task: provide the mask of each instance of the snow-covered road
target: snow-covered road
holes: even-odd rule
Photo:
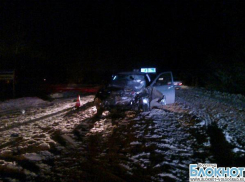
[[[226,93],[206,91],[205,89],[190,88],[181,90],[178,94],[178,100],[186,105],[190,108],[191,112],[204,121],[206,125],[217,124],[222,131],[226,139],[230,144],[236,146],[234,152],[244,151],[245,147],[245,97],[241,95],[229,94]]]
[[[24,115],[22,112],[8,113],[0,116],[0,180],[11,181],[127,181],[188,181],[188,165],[192,163],[216,163],[220,165],[237,166],[245,164],[245,138],[244,134],[245,124],[244,96],[238,95],[232,95],[215,92],[210,92],[203,89],[191,88],[185,88],[176,92],[176,104],[166,106],[164,109],[155,109],[150,112],[137,113],[129,111],[112,115],[105,111],[100,119],[95,116],[96,110],[93,104],[93,96],[85,96],[81,98],[83,106],[78,110],[74,109],[74,99],[60,99],[39,107],[26,107]]]

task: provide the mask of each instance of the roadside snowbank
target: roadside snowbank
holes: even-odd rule
[[[50,102],[46,101],[43,100],[37,97],[22,97],[24,98],[13,99],[2,102],[0,102],[0,112],[10,111],[17,110],[21,110],[32,107],[42,107],[50,105]]]

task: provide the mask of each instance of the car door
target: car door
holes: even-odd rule
[[[158,90],[164,95],[165,95],[166,99],[166,104],[171,104],[175,102],[175,90],[174,85],[172,72],[163,72],[162,74],[161,72],[151,84],[151,86],[156,88]]]

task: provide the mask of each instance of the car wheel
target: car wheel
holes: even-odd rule
[[[146,112],[150,110],[148,105],[146,104],[145,104],[142,106],[143,112]]]
[[[148,98],[141,98],[140,102],[139,100],[138,111],[140,112],[141,111],[145,112],[150,111],[149,102]]]
[[[143,105],[139,105],[138,110],[139,112],[143,111],[144,112],[150,111],[149,105],[145,104]]]

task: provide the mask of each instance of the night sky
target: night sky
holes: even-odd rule
[[[243,1],[229,0],[215,1],[187,0],[137,1],[105,1],[101,0],[93,1],[16,1],[6,0],[1,2],[0,21],[0,69],[43,70],[52,70],[57,73],[68,72],[72,69],[76,71],[101,70],[111,71],[126,70],[154,65],[159,70],[208,70],[212,67],[216,67],[222,69],[222,65],[228,65],[236,59],[243,65],[245,56],[244,28],[245,7]]]

